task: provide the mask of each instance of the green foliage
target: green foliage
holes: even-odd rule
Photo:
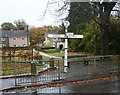
[[[78,45],[80,44],[81,40],[79,39],[72,39],[71,42],[71,49],[76,52],[79,51],[80,51],[80,47]]]
[[[80,51],[80,47],[78,45],[81,43],[82,39],[70,39],[71,45],[70,43],[70,47],[72,50],[78,52],[76,51]],[[85,32],[86,24],[85,23],[81,23],[81,24],[76,25],[76,34],[80,34],[81,35]]]
[[[109,19],[110,21],[109,17],[112,10],[116,3],[117,2],[104,2],[101,4],[97,2],[90,3],[88,2],[79,2],[81,3],[75,2],[70,3],[70,6],[71,4],[68,17],[68,21],[69,20],[71,24],[70,23],[69,31],[76,33],[80,32],[80,31],[83,28],[79,28],[79,24],[84,23],[88,23],[92,20],[95,20],[96,16],[97,17],[99,18],[97,19],[95,24],[99,23],[102,33],[101,31],[101,36],[98,32],[99,36],[99,37],[98,39],[95,31],[97,30],[93,31],[92,33],[92,29],[95,30],[93,29],[97,26],[90,28],[90,25],[89,27],[91,30],[91,32],[87,34],[88,33],[83,34],[88,37],[85,39],[89,41],[89,43],[85,43],[86,42],[88,41],[84,41],[84,43],[85,44],[80,45],[79,49],[80,47],[81,49],[85,48],[84,51],[91,52],[93,51],[94,52],[98,54],[99,54],[100,49],[101,50],[102,50],[101,54],[105,55],[109,54]],[[81,41],[78,40],[74,40],[69,42],[72,43],[74,45],[74,43],[79,44],[79,43]],[[101,43],[100,43],[101,45],[102,48],[99,47],[100,46],[100,45],[96,44],[98,42],[94,42],[93,40],[98,41],[96,40],[100,41]],[[78,47],[74,46],[73,46],[74,48],[72,49],[77,50],[78,50]],[[100,35],[102,40],[101,41],[100,40]],[[93,50],[94,47],[97,50]],[[91,35],[91,34],[93,34],[92,38]],[[75,42],[78,41],[80,41],[79,42]],[[98,52],[98,46],[99,50]],[[81,31],[81,33],[82,32],[84,31]],[[70,46],[72,46],[71,44]],[[83,44],[83,41],[82,42]]]
[[[110,49],[110,54],[120,54],[120,22],[116,21],[115,17],[111,17],[110,24],[110,41],[109,45]]]
[[[93,17],[94,16],[98,15],[94,12],[93,11],[95,10],[91,10],[91,6],[94,6],[92,5],[88,2],[78,2],[80,3],[76,2],[72,2],[71,4],[70,2],[70,8],[68,18],[71,24],[70,23],[69,31],[76,33],[77,30],[76,29],[77,25],[80,24],[86,23],[90,22]]]
[[[84,36],[84,38],[82,39],[73,39],[71,42],[71,47],[73,51],[89,52],[91,52],[96,54],[100,54],[101,52],[101,47],[100,32],[100,28],[98,24],[95,23],[97,22],[91,21],[91,22],[86,24],[85,26],[85,24],[77,25],[78,30],[76,31],[78,31],[77,34],[83,34]]]
[[[2,30],[25,30],[27,28],[27,24],[24,19],[18,19],[20,20],[16,20],[12,23],[16,24],[14,26],[13,24],[9,22],[5,22],[1,24]]]
[[[45,49],[46,53],[56,53],[58,51],[55,49],[46,49],[46,51]]]
[[[97,54],[101,54],[101,37],[100,39],[101,35],[100,26],[98,24],[97,25],[95,21],[91,21],[91,22],[86,24],[86,27],[83,28],[79,25],[77,26],[81,28],[81,30],[79,31],[78,32],[77,34],[83,34],[84,36],[84,38],[82,39],[75,39],[71,40],[71,47],[73,51],[89,52],[92,53]],[[110,40],[109,44],[110,50],[110,54],[120,54],[120,42],[119,44],[120,38],[120,22],[117,22],[113,16],[110,21],[109,36]],[[79,30],[79,28],[77,29]]]
[[[5,22],[1,24],[2,30],[14,30],[14,28],[15,28],[13,24],[9,22]]]
[[[43,50],[48,49],[55,49],[55,47],[42,47],[41,49]]]
[[[16,30],[25,30],[27,28],[27,24],[24,19],[17,19],[19,20],[15,20],[14,23],[16,26]]]
[[[32,46],[36,44],[36,43],[33,39],[32,41],[30,37],[30,46]]]
[[[86,52],[91,52],[96,54],[100,54],[101,52],[101,47],[100,32],[100,28],[98,24],[95,24],[97,23],[93,21],[91,22],[87,24],[86,23],[86,28],[84,34],[83,33],[84,37],[84,39],[83,37],[81,44],[80,42],[79,46],[81,49],[82,50]]]
[[[70,2],[70,8],[68,18],[70,22],[70,25],[68,30],[71,32],[74,32],[76,34],[80,34],[80,35],[84,33],[82,32],[85,32],[86,23],[90,22],[93,16],[95,16],[95,13],[94,15],[92,10],[89,10],[92,5],[88,2],[78,2],[80,3],[76,2],[72,2],[71,4]],[[81,39],[70,39],[69,42],[69,47],[75,51],[80,51],[79,49],[81,48],[78,46],[81,42]]]

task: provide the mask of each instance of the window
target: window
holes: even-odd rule
[[[22,36],[22,40],[25,40],[24,36],[23,38]]]
[[[17,44],[13,44],[14,47],[18,47],[18,45]]]
[[[2,44],[0,44],[0,47],[2,47]]]
[[[5,41],[5,38],[1,38],[2,41]]]
[[[14,37],[13,40],[16,40],[16,37]]]
[[[56,38],[53,38],[53,41],[56,41]]]
[[[25,46],[25,44],[22,44],[22,46]]]
[[[3,47],[7,46],[5,45],[7,44],[2,44]]]

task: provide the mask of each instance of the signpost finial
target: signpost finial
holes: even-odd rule
[[[67,29],[70,24],[70,22],[66,20],[65,22],[64,20],[64,25]]]

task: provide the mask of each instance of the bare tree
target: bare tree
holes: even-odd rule
[[[92,7],[86,8],[82,8],[79,3],[81,2],[78,2],[78,7],[77,5],[75,9],[73,9],[73,11],[80,7],[81,7],[81,11],[82,9],[86,14],[88,10],[89,11],[92,11],[94,15],[96,13],[100,15],[98,15],[99,19],[98,20],[94,17],[95,16],[91,17],[94,21],[100,25],[101,31],[101,46],[102,50],[101,53],[102,55],[106,55],[109,54],[109,31],[110,17],[111,11],[112,11],[114,6],[115,6],[117,2],[90,2],[91,6]],[[45,11],[44,14],[44,16],[48,9],[48,6],[55,4],[58,4],[58,9],[56,10],[54,10],[56,16],[60,17],[66,10],[69,10],[70,6],[70,4],[72,3],[61,0],[48,0],[48,3]],[[60,20],[70,19],[66,17],[61,19]],[[62,7],[60,3],[61,2],[63,3]],[[103,1],[105,0],[100,0]]]

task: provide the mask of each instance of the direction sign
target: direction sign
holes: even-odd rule
[[[50,38],[65,38],[65,34],[48,34],[47,37]]]
[[[68,39],[71,38],[83,38],[83,35],[74,35],[74,33],[67,32],[68,30],[67,29],[70,24],[69,21],[65,21],[64,24],[66,28],[65,33],[66,34],[48,34],[47,37],[50,38],[59,38],[63,39],[61,38],[65,39],[65,52],[64,65],[64,72],[67,72],[67,65],[68,67],[67,60],[68,58],[67,57],[68,43]]]
[[[75,35],[73,36],[68,36],[68,38],[83,38],[83,35]]]
[[[83,35],[76,35],[67,33],[66,35],[64,34],[48,34],[47,37],[52,38],[65,38],[63,39],[68,38],[83,38]]]

